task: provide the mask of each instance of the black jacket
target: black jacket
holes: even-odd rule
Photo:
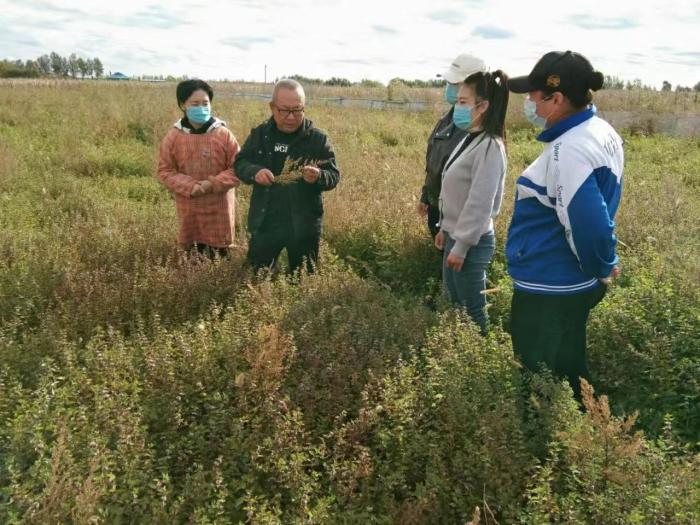
[[[299,133],[292,138],[287,151],[287,157],[293,160],[300,159],[304,162],[316,161],[321,172],[316,183],[310,184],[302,180],[289,183],[288,187],[291,218],[295,236],[303,236],[320,234],[323,210],[322,192],[333,189],[339,183],[340,173],[336,165],[335,156],[327,136],[313,125],[310,120],[304,119]],[[255,184],[254,177],[259,170],[265,168],[270,169],[277,178],[280,174],[273,170],[273,157],[274,137],[276,129],[274,119],[270,119],[252,130],[236,159],[234,166],[235,174],[245,183],[254,185],[248,215],[248,230],[253,236],[262,225],[270,202],[270,187]]]
[[[430,135],[426,155],[426,176],[421,196],[421,202],[437,207],[441,188],[442,171],[448,157],[463,138],[467,135],[467,131],[457,128],[453,122],[453,107],[438,121]]]

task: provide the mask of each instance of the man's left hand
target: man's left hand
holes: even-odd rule
[[[446,265],[449,269],[450,268],[458,272],[461,271],[464,262],[464,258],[453,254],[454,253],[449,253],[447,258]]]
[[[303,178],[305,182],[312,184],[318,180],[320,176],[320,169],[314,166],[308,165],[304,166],[302,171],[303,173]]]

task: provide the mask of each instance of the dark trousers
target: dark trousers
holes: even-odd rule
[[[228,256],[229,252],[229,248],[223,248],[213,247],[209,245],[201,243],[195,243],[190,249],[190,253],[194,255],[196,253],[202,256],[206,257],[210,259],[214,259],[218,257],[224,258]]]
[[[428,228],[433,238],[433,240],[439,231],[438,224],[440,220],[440,211],[438,206],[434,206],[430,204],[428,206],[427,218],[427,222]]]
[[[276,225],[264,225],[259,231],[252,235],[247,256],[248,261],[256,272],[264,268],[273,269],[276,265],[282,250],[286,248],[289,262],[289,273],[294,272],[300,268],[305,261],[307,273],[313,273],[318,261],[320,233],[303,236],[296,236],[289,225],[278,224]]]
[[[511,335],[514,352],[527,369],[537,373],[543,363],[556,375],[568,379],[576,398],[580,399],[580,377],[590,381],[587,359],[586,340],[586,325],[591,309],[601,301],[606,292],[606,287],[601,284],[592,290],[572,295],[551,295],[535,294],[514,290],[511,307]]]

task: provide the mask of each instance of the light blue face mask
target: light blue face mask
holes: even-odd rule
[[[551,97],[548,97],[538,102],[534,102],[528,98],[525,99],[524,106],[524,113],[528,121],[537,127],[541,128],[545,128],[547,124],[547,119],[544,117],[538,115],[536,111],[538,103],[549,99]]]
[[[459,86],[460,85],[447,83],[445,87],[444,96],[445,101],[452,105],[456,104],[458,96]]]
[[[473,107],[468,105],[456,104],[453,111],[453,121],[456,127],[463,129],[467,129],[471,126],[472,122],[472,115]]]
[[[186,109],[186,114],[189,121],[196,124],[202,124],[207,122],[211,117],[211,107],[207,105],[208,106],[191,106]]]

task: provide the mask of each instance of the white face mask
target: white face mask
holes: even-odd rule
[[[536,111],[538,104],[547,100],[552,97],[548,97],[538,102],[534,102],[528,96],[524,103],[524,113],[528,121],[537,127],[541,128],[545,128],[547,123],[547,118],[539,116]]]

